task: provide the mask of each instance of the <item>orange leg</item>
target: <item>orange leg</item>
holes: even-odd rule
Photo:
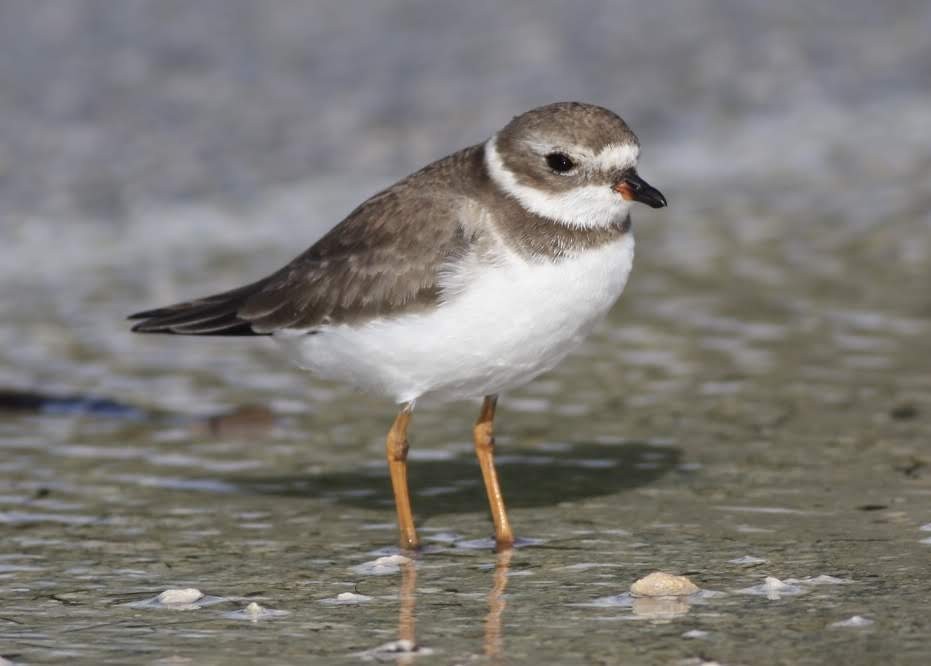
[[[497,400],[497,395],[485,397],[479,417],[473,429],[474,443],[476,452],[481,469],[488,497],[495,530],[495,538],[499,549],[512,547],[514,541],[513,533],[507,517],[503,498],[500,488],[493,458],[494,450],[493,423]]]
[[[414,550],[418,548],[419,544],[414,525],[407,480],[407,456],[408,450],[407,431],[411,416],[413,405],[410,403],[404,406],[396,418],[388,434],[386,442],[386,452],[396,505],[400,535],[400,545],[403,550]]]

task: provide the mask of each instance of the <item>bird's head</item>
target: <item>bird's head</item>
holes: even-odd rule
[[[552,104],[534,109],[518,116],[485,144],[485,163],[491,178],[500,191],[516,200],[528,211],[555,222],[579,229],[606,227],[626,219],[632,202],[640,202],[654,208],[667,206],[664,196],[639,176],[637,169],[640,147],[637,137],[619,116],[601,107],[573,102]]]

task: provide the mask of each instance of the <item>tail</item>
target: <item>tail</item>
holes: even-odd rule
[[[127,319],[140,321],[133,326],[131,331],[141,333],[158,333],[188,335],[239,336],[268,335],[268,332],[256,332],[253,328],[251,322],[239,316],[238,312],[249,298],[264,286],[266,279],[255,283],[226,292],[205,298],[140,312],[130,315]]]

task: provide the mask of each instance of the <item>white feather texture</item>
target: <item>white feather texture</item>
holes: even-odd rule
[[[639,155],[640,149],[636,144],[624,143],[613,143],[607,145],[594,155],[592,161],[598,169],[604,172],[621,171],[636,166]]]
[[[540,216],[573,228],[601,228],[609,226],[626,217],[631,204],[609,187],[602,185],[590,185],[578,187],[564,192],[552,192],[544,191],[519,183],[515,176],[504,164],[496,145],[496,135],[485,143],[485,160],[490,176],[497,186],[520,202],[525,209]],[[628,144],[611,144],[596,155],[590,154],[586,156],[591,166],[607,171],[635,166],[639,148]],[[544,154],[553,148],[545,146],[534,146]],[[580,152],[583,148],[575,148],[573,152]]]
[[[402,404],[428,394],[444,399],[463,399],[498,393],[521,385],[554,366],[581,342],[621,294],[633,263],[634,240],[630,233],[609,244],[558,260],[528,260],[503,249],[500,261],[491,263],[468,260],[450,268],[443,281],[446,299],[433,310],[390,318],[383,318],[359,325],[326,327],[312,335],[275,335],[293,352],[298,364],[326,378],[348,382],[364,390],[389,397]]]

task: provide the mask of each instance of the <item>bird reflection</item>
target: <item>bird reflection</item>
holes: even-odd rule
[[[507,549],[497,553],[492,586],[488,596],[488,609],[485,617],[483,645],[484,655],[496,663],[504,657],[503,642],[502,621],[506,604],[505,595],[513,550]],[[408,561],[401,566],[401,579],[399,593],[400,602],[397,646],[403,646],[404,650],[399,650],[396,663],[400,665],[412,664],[418,653],[424,651],[416,642],[415,622],[416,594],[416,567],[414,561]]]

